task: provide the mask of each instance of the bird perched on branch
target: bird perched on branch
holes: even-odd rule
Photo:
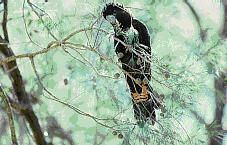
[[[130,90],[132,98],[134,111],[134,115],[137,120],[146,122],[147,120],[151,120],[154,125],[156,118],[155,109],[159,108],[160,104],[157,97],[154,93],[152,87],[148,84],[151,79],[151,55],[150,40],[150,36],[147,27],[143,23],[131,16],[131,14],[121,5],[110,3],[105,6],[102,13],[103,17],[112,25],[115,33],[114,36],[114,41],[115,51],[122,65],[122,69],[125,75],[126,80]]]

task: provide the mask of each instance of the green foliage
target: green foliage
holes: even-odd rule
[[[78,33],[67,41],[78,45],[63,45],[35,57],[36,69],[45,88],[61,100],[85,112],[81,114],[67,106],[53,100],[53,96],[42,90],[36,95],[40,102],[34,106],[44,131],[46,131],[46,118],[51,115],[55,117],[64,129],[72,130],[71,134],[76,144],[87,145],[94,144],[95,139],[100,144],[114,145],[118,144],[127,145],[149,144],[154,145],[167,145],[204,144],[208,142],[206,128],[190,111],[195,110],[206,122],[211,123],[214,116],[209,112],[214,112],[214,94],[213,79],[217,72],[223,70],[226,66],[225,56],[226,42],[222,41],[218,34],[221,25],[220,19],[221,9],[210,0],[201,2],[215,5],[215,13],[203,17],[206,13],[196,8],[201,15],[203,28],[208,28],[207,40],[202,42],[199,35],[199,29],[195,20],[190,11],[182,1],[164,0],[142,0],[138,2],[127,0],[121,1],[132,13],[138,19],[146,24],[151,34],[152,40],[152,79],[150,83],[159,94],[163,94],[164,107],[158,111],[156,126],[142,123],[139,126],[133,116],[131,97],[126,85],[124,76],[121,70],[115,53],[111,36],[113,29],[102,19],[100,14],[105,3],[101,0],[85,1],[81,0],[73,1],[56,0],[45,3],[36,1],[34,9],[40,14],[40,18],[26,3],[24,10],[24,19],[14,19],[8,22],[10,41],[12,48],[16,54],[30,53],[42,50],[52,41],[60,41],[76,30],[88,27],[93,23],[96,28],[100,28],[110,33],[105,33],[96,29]],[[28,59],[18,60],[18,65],[26,82],[26,90],[30,92],[39,88],[39,82]],[[22,1],[10,1],[9,6],[9,15],[15,17],[21,17],[23,9],[16,5],[22,5]],[[10,80],[0,71],[1,83],[10,89]],[[2,136],[2,144],[9,144],[10,140],[9,136]],[[61,144],[61,140],[57,137],[52,141],[56,144]],[[205,99],[208,106],[212,106],[209,111],[203,104]],[[31,137],[26,136],[23,141],[26,145]],[[197,8],[200,3],[194,1],[193,6]],[[207,8],[209,12],[214,10]],[[12,91],[7,93],[13,95]],[[52,35],[56,36],[57,40]],[[87,47],[80,47],[82,45]]]

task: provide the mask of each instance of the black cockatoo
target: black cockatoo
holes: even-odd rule
[[[121,63],[124,74],[131,93],[133,103],[134,113],[135,119],[146,122],[147,120],[151,120],[154,125],[156,118],[155,109],[159,108],[160,104],[157,97],[154,93],[152,88],[149,84],[151,77],[151,66],[150,62],[151,58],[150,37],[148,30],[144,24],[138,20],[132,17],[130,13],[121,5],[111,3],[106,5],[102,12],[103,17],[113,26],[115,34],[114,35],[114,41],[115,51]]]

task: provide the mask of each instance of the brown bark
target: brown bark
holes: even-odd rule
[[[25,86],[24,86],[22,77],[19,69],[17,65],[16,60],[9,62],[4,65],[8,73],[9,78],[10,77],[13,88],[16,97],[17,97],[19,104],[25,107],[25,108],[20,110],[21,114],[25,117],[32,131],[36,144],[41,145],[46,145],[46,142],[40,126],[38,120],[38,119],[34,112],[29,100],[28,95],[25,90]],[[1,52],[4,56],[5,57],[9,57],[14,56],[14,54],[11,48],[8,46],[9,42],[8,32],[7,28],[8,14],[8,0],[3,0],[3,5],[4,9],[3,14],[2,27],[4,38],[4,40],[0,35],[0,54]]]
[[[23,106],[25,106],[25,109],[20,110],[22,114],[26,119],[32,131],[36,144],[41,145],[46,145],[46,142],[40,126],[38,120],[37,116],[35,114],[31,105],[27,94],[25,90],[25,86],[24,86],[22,77],[19,69],[17,66],[17,65],[16,61],[13,61],[6,64],[5,65],[6,69],[8,70],[8,74],[11,80],[15,95],[16,95],[19,103]],[[6,57],[14,56],[14,54],[12,50],[8,46],[6,41],[0,37],[0,52]]]
[[[225,38],[227,38],[227,0],[223,0],[224,12],[224,20],[223,29],[221,33],[221,35]]]
[[[227,72],[223,73],[220,74],[220,77],[215,80],[216,100],[216,105],[215,120],[218,127],[214,129],[220,134],[215,135],[210,137],[210,145],[220,145],[222,142],[224,133],[227,133],[227,131],[226,131],[222,129],[222,125],[221,120],[222,122],[223,112],[224,106],[226,102],[225,101],[226,89],[226,85],[224,81],[224,79],[226,76]]]
[[[4,99],[7,114],[8,118],[9,125],[11,134],[11,140],[13,145],[18,145],[16,134],[14,122],[14,119],[12,110],[9,99],[8,98],[8,97],[4,92],[1,86],[0,87],[0,97],[2,97],[3,101]]]
[[[211,136],[210,139],[210,145],[219,145],[222,143],[223,139],[224,132],[225,133],[227,133],[227,131],[222,129],[222,125],[221,121],[222,121],[224,105],[227,103],[227,95],[226,97],[227,91],[227,86],[224,80],[227,76],[227,70],[226,70],[220,74],[219,79],[218,77],[215,81],[216,97],[216,107],[215,118],[216,124],[219,126],[215,129],[220,133],[218,136],[219,137],[213,136]],[[221,32],[221,36],[222,36],[225,38],[227,38],[227,0],[222,0],[222,1],[224,8],[224,21],[223,28]]]

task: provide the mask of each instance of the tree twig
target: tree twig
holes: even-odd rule
[[[0,84],[0,98],[1,96],[4,101],[6,106],[6,107],[8,119],[11,133],[11,137],[12,143],[14,145],[18,145],[17,139],[16,135],[14,122],[12,109],[10,103],[10,102],[7,95],[5,94]]]
[[[202,41],[205,41],[206,37],[206,30],[203,30],[201,25],[201,21],[198,14],[197,13],[190,3],[189,4],[188,0],[184,0],[185,3],[189,8],[197,23],[199,28],[199,34]]]
[[[8,19],[7,21],[8,17],[8,0],[3,0],[4,9],[3,18],[2,27],[4,35],[6,41],[9,42],[8,33],[7,29],[7,25]]]
[[[10,79],[11,79],[12,85],[13,88],[16,96],[17,96],[18,100],[21,105],[26,106],[25,108],[26,108],[25,110],[21,110],[21,112],[24,116],[28,122],[32,131],[36,144],[42,145],[46,145],[46,142],[41,128],[37,117],[33,110],[31,105],[26,91],[25,90],[25,86],[24,86],[22,77],[20,71],[17,66],[16,60],[14,60],[5,64],[7,70],[9,70],[13,68],[15,68],[14,70],[9,72],[8,74]],[[11,48],[8,47],[8,45],[1,44],[0,47],[0,52],[6,57],[13,57],[15,56]],[[5,40],[0,37],[0,42],[6,43],[5,42]]]

